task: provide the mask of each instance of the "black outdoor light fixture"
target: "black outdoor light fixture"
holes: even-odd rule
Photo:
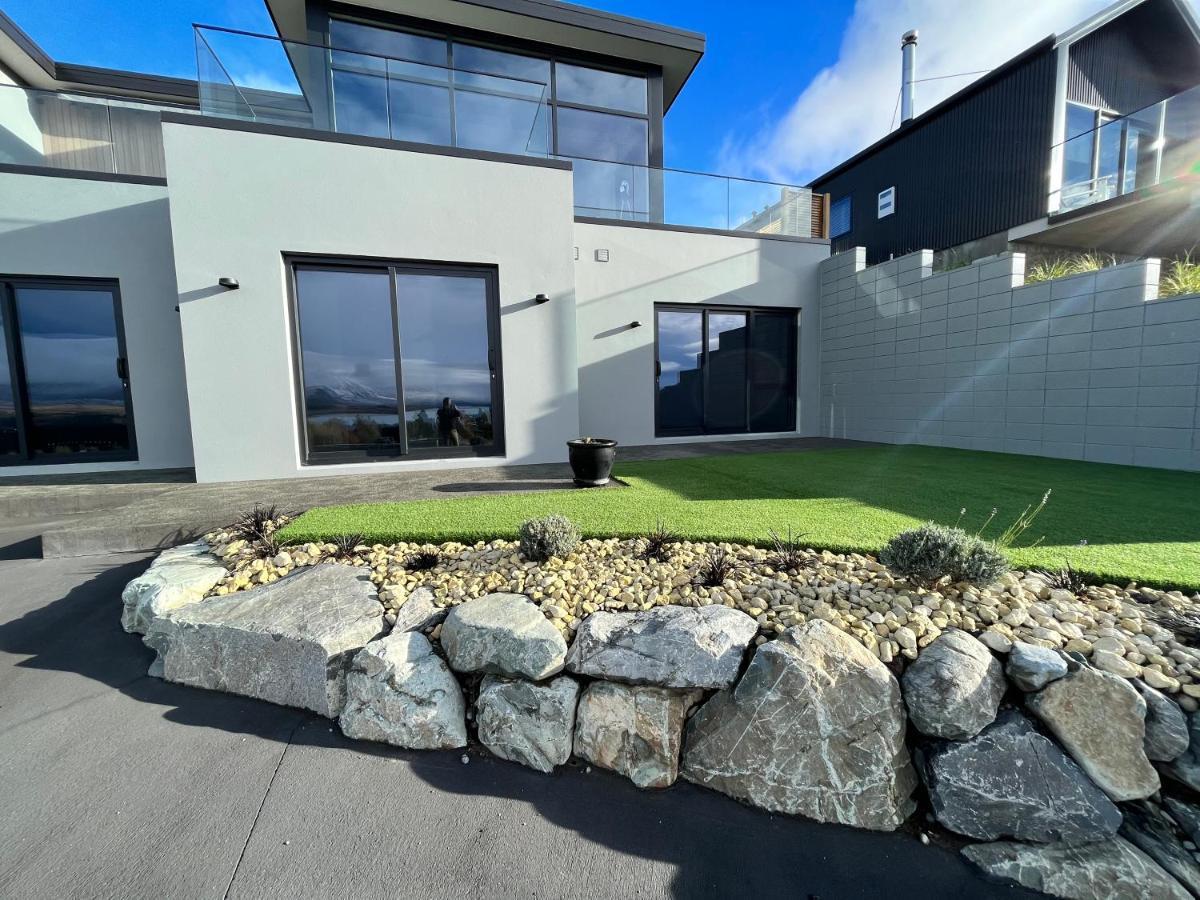
[[[642,323],[638,320],[634,320],[630,322],[628,327],[632,329],[641,327]]]
[[[220,286],[228,290],[234,290],[239,289],[240,285],[237,279],[230,277],[220,277],[218,283]]]
[[[542,293],[537,293],[533,299],[536,304],[543,304],[549,302],[550,298],[546,294]]]

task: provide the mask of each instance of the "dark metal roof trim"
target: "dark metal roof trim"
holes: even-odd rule
[[[343,144],[469,159],[539,167],[567,171],[573,168],[570,161],[495,152],[438,146],[357,135],[320,131],[303,128],[171,112],[163,112],[160,119],[165,124],[178,124]]]
[[[637,228],[653,230],[732,237],[748,239],[761,239],[821,245],[828,247],[830,243],[829,239],[710,228],[705,227],[611,219],[587,216],[575,216],[574,221],[579,224]]]
[[[158,186],[167,186],[167,180],[163,177],[108,173],[84,170],[0,163],[0,174],[15,174],[121,183]]]
[[[1050,35],[916,117],[818,177],[809,182],[808,187],[815,188],[887,146],[904,137],[978,93],[1032,58],[1053,49],[1057,40],[1056,35]]]

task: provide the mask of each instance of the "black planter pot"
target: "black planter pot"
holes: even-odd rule
[[[583,487],[598,487],[608,483],[615,458],[617,441],[608,439],[594,439],[589,441],[573,440],[567,442],[570,464],[573,472],[575,485]]]

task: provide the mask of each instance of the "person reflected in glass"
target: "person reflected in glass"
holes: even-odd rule
[[[464,418],[462,413],[453,402],[450,397],[444,397],[441,406],[437,411],[438,446],[460,446],[460,432],[464,426]]]

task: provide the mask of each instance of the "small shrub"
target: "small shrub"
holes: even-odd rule
[[[262,540],[274,527],[274,521],[281,515],[276,505],[266,506],[256,504],[251,511],[240,513],[231,530],[240,537],[249,541]]]
[[[698,574],[701,584],[710,587],[719,587],[736,572],[740,565],[739,560],[722,548],[714,545],[708,547],[705,558],[699,567]]]
[[[807,533],[794,534],[789,526],[786,538],[781,537],[778,532],[771,530],[770,537],[773,548],[773,554],[770,559],[771,566],[777,570],[784,571],[793,571],[803,568],[806,561],[805,547],[799,542]]]
[[[347,559],[355,555],[355,549],[364,543],[364,535],[360,533],[347,533],[333,537],[330,541],[335,547],[335,557],[339,559]]]
[[[437,550],[425,549],[411,554],[404,560],[403,567],[409,571],[426,571],[436,568],[441,561],[441,555]]]
[[[1116,264],[1116,259],[1112,255],[1095,252],[1052,257],[1038,261],[1028,268],[1025,275],[1025,284],[1031,284],[1093,272]]]
[[[680,536],[659,519],[655,528],[641,539],[640,555],[645,559],[666,562],[670,557],[670,546],[678,542]]]
[[[522,523],[519,529],[520,551],[526,558],[535,561],[544,561],[554,557],[564,557],[570,554],[579,542],[580,536],[578,529],[567,517],[557,514],[552,514],[544,517],[528,520]]]
[[[1031,574],[1038,576],[1052,589],[1067,590],[1077,595],[1082,594],[1088,585],[1081,573],[1076,571],[1068,559],[1060,568],[1051,570],[1039,568],[1029,570]]]
[[[880,561],[898,574],[926,584],[933,584],[945,577],[974,584],[988,584],[1007,572],[1010,567],[1007,559],[997,545],[957,528],[950,528],[930,522],[917,528],[906,531],[892,538],[879,554]]]
[[[1163,298],[1191,294],[1200,294],[1200,260],[1193,261],[1190,253],[1186,253],[1181,257],[1172,260],[1165,272],[1160,278],[1159,289],[1159,296]]]

